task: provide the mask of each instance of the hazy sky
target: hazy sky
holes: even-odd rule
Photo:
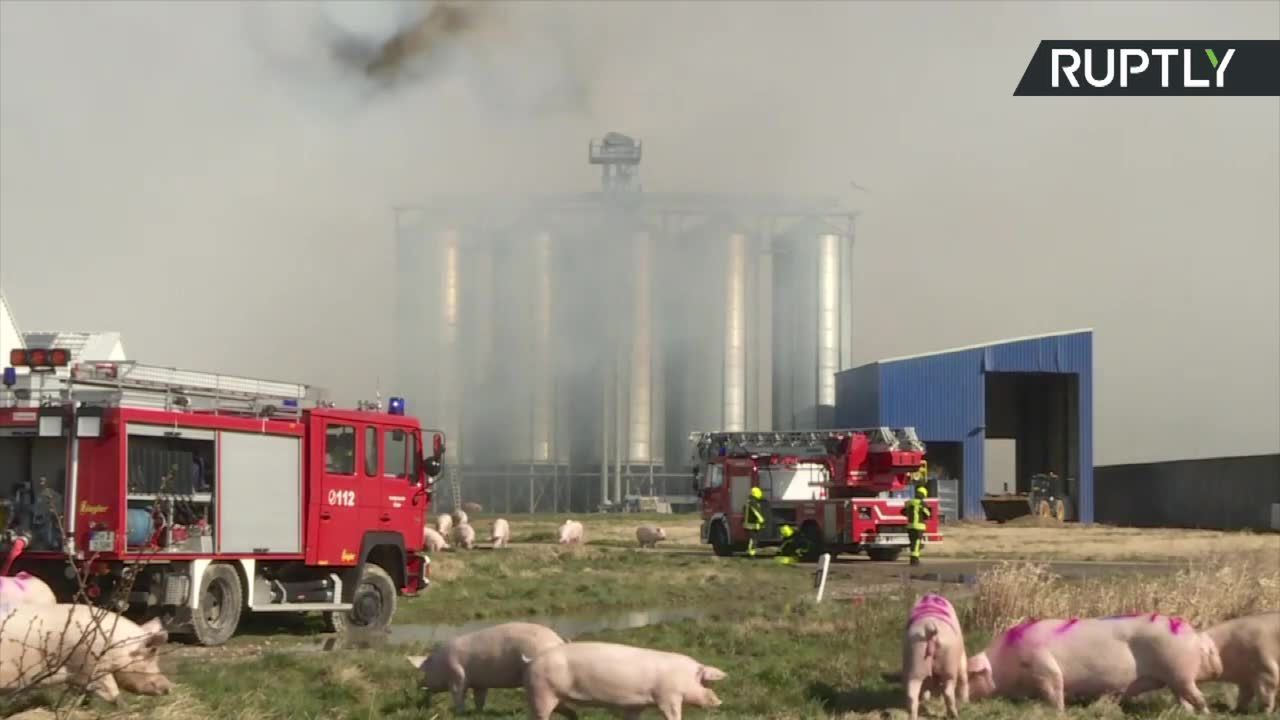
[[[1061,38],[1279,38],[1280,2],[993,3],[520,3],[508,9],[508,35],[486,39],[487,75],[466,63],[366,104],[352,88],[307,69],[303,2],[278,6],[267,16],[232,3],[4,2],[0,4],[0,280],[23,329],[117,329],[138,360],[306,380],[335,389],[340,399],[371,395],[375,374],[390,377],[393,315],[391,206],[445,190],[592,190],[598,175],[584,160],[586,139],[617,129],[645,140],[644,185],[653,190],[761,190],[844,194],[863,209],[857,248],[857,361],[1084,326],[1095,328],[1096,461],[1103,463],[1280,451],[1280,98],[1013,98],[1013,90],[1039,40]],[[576,106],[535,113],[523,99],[564,78],[582,91]],[[871,196],[848,191],[851,178],[874,191]],[[267,45],[294,61],[268,60]],[[555,20],[563,36],[538,23]]]

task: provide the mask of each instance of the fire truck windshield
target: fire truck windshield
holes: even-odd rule
[[[60,548],[60,516],[65,512],[67,438],[0,436],[0,524],[6,529],[27,535],[30,539],[29,550],[55,550]]]

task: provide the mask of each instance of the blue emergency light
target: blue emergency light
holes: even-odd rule
[[[11,387],[15,385],[17,381],[17,377],[16,368],[12,367],[5,367],[3,371],[3,384],[7,387]]]
[[[405,402],[403,398],[397,397],[389,397],[388,413],[392,415],[404,415],[405,411]]]

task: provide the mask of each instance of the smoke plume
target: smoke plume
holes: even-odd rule
[[[582,109],[584,94],[582,82],[571,59],[568,30],[557,26],[555,12],[545,7],[513,4],[419,0],[415,2],[328,0],[282,4],[256,3],[243,6],[247,34],[253,47],[281,79],[287,92],[308,102],[323,101],[331,108],[355,110],[391,96],[453,81],[462,82],[483,106],[499,116],[521,116],[549,111]]]

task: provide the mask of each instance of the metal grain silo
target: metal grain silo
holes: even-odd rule
[[[501,459],[505,463],[519,465],[547,462],[551,456],[554,425],[551,292],[550,233],[539,231],[531,234],[517,233],[504,245],[499,275],[504,303],[499,324],[498,340],[503,372],[493,391],[503,398],[505,451]]]
[[[655,327],[653,253],[652,241],[648,233],[635,233],[631,249],[630,295],[629,372],[629,391],[627,395],[629,419],[627,431],[629,464],[649,465],[662,462],[663,446],[663,406],[661,389],[662,357],[657,346],[658,333]]]
[[[734,233],[727,238],[725,260],[725,286],[723,300],[723,384],[720,428],[727,431],[741,431],[745,429],[746,418],[747,386],[746,369],[747,359],[746,348],[747,302],[746,295],[747,273],[747,239],[744,234]]]
[[[806,225],[775,242],[774,302],[776,330],[774,338],[774,423],[780,429],[803,429],[830,426],[835,403],[835,375],[851,359],[851,292],[845,280],[850,276],[852,243],[848,238],[825,229],[815,232],[813,225]]]

